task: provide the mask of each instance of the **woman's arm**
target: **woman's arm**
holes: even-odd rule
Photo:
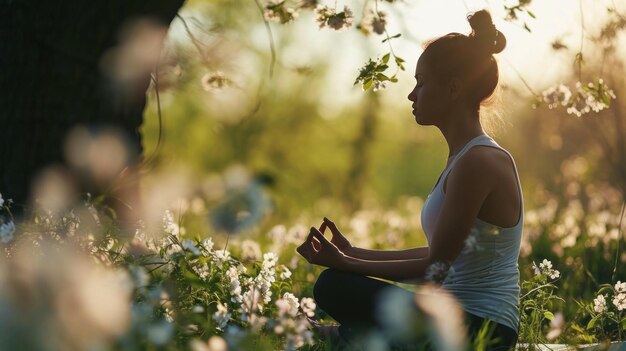
[[[419,247],[401,250],[373,250],[354,247],[347,250],[344,254],[350,257],[362,260],[375,261],[389,261],[396,260],[419,259],[426,258],[429,254],[429,246]]]

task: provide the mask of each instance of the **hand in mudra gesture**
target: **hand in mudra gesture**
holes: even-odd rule
[[[348,240],[341,232],[336,226],[334,222],[325,217],[324,216],[324,220],[320,228],[321,233],[325,233],[324,232],[327,226],[332,234],[331,242],[343,253],[347,255],[353,248]]]
[[[349,242],[336,227],[334,223],[326,218],[319,229],[312,227],[304,243],[295,250],[306,259],[310,263],[333,268],[341,268],[345,262],[346,252],[352,248]],[[327,226],[333,234],[331,241],[329,241],[324,237],[324,233]]]

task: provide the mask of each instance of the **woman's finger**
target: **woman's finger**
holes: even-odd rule
[[[311,242],[309,241],[313,240],[314,236],[312,231],[311,230],[307,237],[305,241],[305,243],[307,242]]]
[[[299,245],[296,249],[297,252],[308,261],[309,261],[308,255],[306,251],[308,250],[305,248],[305,244]]]
[[[329,219],[326,217],[324,217],[324,224],[330,229],[333,234],[341,234],[338,229],[334,222],[333,222]]]
[[[331,244],[332,245],[325,237],[324,235],[317,230],[317,228],[313,227],[311,229],[311,233],[313,234],[314,238],[317,238],[320,242],[322,246]]]
[[[321,242],[316,237],[312,237],[311,243],[312,242],[314,245],[314,247],[318,252],[321,248]]]
[[[327,224],[324,220],[320,226],[319,231],[322,233],[324,233],[327,227]]]

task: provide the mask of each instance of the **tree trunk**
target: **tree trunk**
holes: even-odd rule
[[[30,187],[34,177],[45,167],[54,164],[64,164],[63,145],[67,133],[76,125],[117,127],[126,133],[133,150],[132,163],[139,162],[142,151],[139,128],[142,122],[145,103],[145,92],[150,82],[150,73],[145,73],[137,80],[138,94],[131,98],[115,86],[110,77],[102,72],[100,67],[103,54],[118,44],[119,32],[129,21],[149,16],[167,28],[185,0],[68,0],[58,1],[0,0],[0,146],[0,191],[5,199],[12,198],[15,203],[14,210],[22,211],[30,196]]]

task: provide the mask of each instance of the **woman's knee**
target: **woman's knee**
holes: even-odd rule
[[[321,272],[313,288],[313,295],[315,300],[317,304],[320,308],[324,309],[324,307],[329,305],[329,301],[331,300],[332,296],[332,292],[337,290],[338,286],[341,281],[342,272],[335,269],[329,268]]]

